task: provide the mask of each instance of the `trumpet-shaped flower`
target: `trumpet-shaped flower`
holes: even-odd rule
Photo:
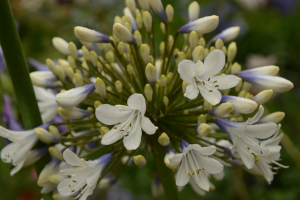
[[[80,158],[74,153],[70,149],[66,149],[63,154],[65,160],[67,164],[73,166],[73,167],[62,170],[61,173],[71,178],[66,179],[58,184],[57,188],[60,195],[65,196],[70,196],[74,199],[82,200],[86,200],[87,196],[91,195],[97,184],[98,178],[100,177],[103,170],[110,161],[112,156],[111,154],[106,154],[96,160],[92,161],[86,161]]]
[[[74,88],[70,90],[66,91],[62,93],[57,94],[55,100],[59,106],[60,105],[62,108],[66,109],[70,109],[74,107],[78,104],[82,102],[85,98],[95,90],[95,85],[93,84],[87,84],[87,85],[79,87]]]
[[[180,166],[176,178],[176,185],[181,186],[185,185],[192,179],[198,186],[204,190],[209,191],[209,187],[210,185],[207,173],[211,174],[215,174],[220,173],[223,169],[223,165],[217,161],[207,156],[214,154],[216,150],[216,146],[202,147],[197,144],[190,144],[185,141],[181,144],[183,152],[175,155],[169,160],[172,165],[180,164]]]
[[[225,64],[225,57],[224,53],[220,50],[215,50],[209,53],[204,62],[204,64],[199,60],[196,64],[192,61],[188,60],[184,60],[179,63],[178,71],[180,75],[181,79],[188,83],[184,96],[190,99],[194,99],[198,96],[199,92],[200,92],[204,99],[211,104],[214,105],[218,104],[221,100],[222,96],[218,89],[224,90],[231,88],[235,86],[239,83],[240,78],[234,75],[222,75],[214,76],[221,71]]]
[[[38,140],[38,138],[34,132],[34,130],[18,131],[12,131],[4,128],[0,126],[0,135],[1,137],[9,139],[12,143],[9,144],[2,149],[1,154],[1,158],[3,162],[7,163],[11,163],[15,166],[13,170],[11,171],[11,175],[13,175],[20,170],[23,166],[26,160],[26,158],[29,154],[29,152]],[[47,128],[50,125],[46,124],[39,127]],[[34,152],[32,153],[37,153],[38,155],[38,152]]]
[[[262,124],[254,124],[259,120],[262,115],[264,111],[263,106],[260,106],[259,111],[253,116],[255,117],[250,118],[245,122],[233,122],[223,119],[219,118],[215,119],[215,123],[223,130],[229,135],[233,143],[233,147],[230,147],[232,153],[238,152],[240,155],[243,162],[248,169],[254,168],[253,167],[257,158],[257,154],[263,155],[267,155],[269,151],[268,148],[264,147],[258,139],[265,139],[269,137],[274,134],[277,128],[276,124],[271,122]]]
[[[150,119],[144,116],[146,111],[146,104],[144,96],[140,94],[135,93],[129,97],[127,102],[128,106],[118,105],[114,106],[106,104],[100,105],[96,110],[96,116],[99,121],[103,123],[108,125],[112,125],[116,124],[112,129],[103,136],[101,143],[105,145],[111,144],[124,137],[124,145],[126,149],[131,150],[138,148],[141,141],[142,131],[143,130],[150,135],[154,134],[157,128],[150,120]]]

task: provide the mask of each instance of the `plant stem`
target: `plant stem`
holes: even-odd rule
[[[164,188],[165,195],[167,200],[179,200],[179,195],[177,187],[175,181],[173,172],[167,167],[166,166],[164,162],[164,158],[166,151],[166,149],[157,142],[158,138],[157,134],[154,135],[148,138],[151,139],[151,144],[153,148],[153,155],[155,163],[156,163],[158,174],[160,178]]]
[[[1,0],[0,3],[0,40],[3,51],[9,72],[12,80],[18,103],[19,110],[22,117],[23,122],[25,129],[31,129],[36,127],[42,124],[42,121],[33,89],[26,61],[23,52],[20,40],[11,9],[10,5],[8,0]]]

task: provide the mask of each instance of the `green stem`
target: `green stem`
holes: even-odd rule
[[[18,103],[19,110],[22,117],[23,122],[25,129],[31,129],[36,127],[42,124],[42,121],[31,81],[25,58],[18,33],[10,6],[9,1],[7,0],[1,0],[0,3],[0,40],[3,51],[9,72],[12,80]]]
[[[156,163],[158,174],[160,178],[164,188],[165,195],[167,200],[179,200],[179,195],[177,187],[175,181],[173,172],[167,167],[166,166],[164,162],[164,158],[166,151],[166,149],[157,142],[158,138],[157,134],[148,138],[151,139],[151,144],[153,148],[153,155],[155,163]]]

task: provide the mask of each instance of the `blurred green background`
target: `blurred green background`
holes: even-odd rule
[[[284,147],[281,151],[283,160],[281,163],[291,167],[279,171],[270,186],[262,177],[258,177],[237,169],[226,168],[226,177],[221,181],[217,181],[212,178],[212,182],[216,187],[215,191],[210,192],[201,198],[194,193],[190,186],[186,186],[180,194],[183,200],[196,199],[256,199],[289,200],[300,199],[300,157],[299,153],[300,135],[300,78],[300,21],[300,3],[296,0],[211,0],[199,0],[201,7],[200,17],[214,14],[220,16],[220,24],[216,31],[205,38],[211,38],[217,33],[230,26],[237,25],[241,26],[241,34],[237,40],[238,52],[235,60],[245,68],[274,64],[280,66],[280,76],[290,80],[294,83],[294,88],[289,92],[273,96],[277,97],[265,105],[270,112],[283,111],[287,114],[282,122],[282,127],[287,136],[282,142]],[[68,41],[75,41],[79,48],[79,42],[75,37],[73,33],[74,26],[84,26],[111,35],[113,20],[115,15],[123,16],[124,0],[11,0],[11,4],[15,18],[18,23],[20,36],[26,57],[32,57],[42,62],[47,58],[58,58],[62,56],[52,45],[52,37],[59,36]],[[142,169],[135,166],[128,167],[122,175],[120,180],[105,197],[110,200],[119,199],[129,199],[146,200],[155,199],[151,193],[151,184],[154,176],[151,165]],[[39,188],[36,183],[36,176],[32,167],[25,168],[11,179],[9,165],[0,162],[0,199],[15,200],[31,200],[40,199]],[[174,22],[172,27],[174,31],[188,21],[187,10],[190,0],[163,0],[163,5],[172,4],[175,10]],[[1,77],[2,86],[1,90],[13,96],[12,88],[8,77],[4,73]],[[163,38],[157,22],[156,24],[157,46]],[[1,103],[0,111],[4,108]],[[184,41],[182,36],[179,42]],[[156,199],[164,199],[163,196]],[[3,141],[0,147],[2,149]]]

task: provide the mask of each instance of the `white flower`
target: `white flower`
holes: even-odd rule
[[[219,34],[217,35],[213,38],[211,40],[209,43],[216,41],[216,40],[220,39],[224,42],[228,42],[233,40],[238,36],[240,31],[240,27],[238,26],[233,26],[235,27],[231,27],[224,30]]]
[[[34,130],[18,131],[12,131],[4,128],[0,126],[0,135],[1,137],[9,139],[12,143],[9,144],[2,149],[1,154],[1,158],[3,162],[8,163],[12,163],[15,167],[11,170],[11,175],[13,175],[17,172],[24,166],[32,164],[34,162],[42,156],[46,152],[42,151],[45,149],[39,149],[36,151],[30,151],[35,144],[38,140],[38,138],[34,132]],[[40,127],[46,128],[49,126],[46,124]],[[28,160],[26,162],[26,160],[28,156]],[[36,158],[33,157],[36,156]]]
[[[249,114],[255,111],[257,107],[258,106],[256,102],[252,100],[246,98],[233,96],[225,95],[223,95],[221,101],[221,103],[230,102],[232,104],[234,111],[241,113],[248,114]]]
[[[52,158],[52,159],[44,168],[39,175],[37,183],[38,185],[43,187],[43,189],[41,191],[42,194],[46,194],[54,190],[56,185],[55,185],[48,181],[49,176],[50,176],[56,173],[58,169],[61,162],[61,161],[55,158]]]
[[[131,150],[138,148],[141,141],[142,129],[148,134],[150,135],[154,134],[157,128],[150,120],[150,119],[144,116],[146,111],[146,105],[145,98],[140,94],[135,93],[129,97],[127,102],[128,106],[118,105],[114,106],[106,104],[100,105],[96,110],[96,116],[99,121],[103,123],[108,125],[112,125],[116,124],[112,129],[103,136],[101,143],[105,145],[111,144],[124,137],[124,145],[126,149]]]
[[[40,111],[43,122],[44,123],[48,123],[52,120],[55,115],[57,115],[57,110],[58,106],[55,100],[55,95],[51,90],[42,88],[40,87],[34,86],[34,91],[38,102],[38,106]]]
[[[74,29],[75,36],[81,41],[82,41],[90,43],[109,43],[111,41],[109,37],[106,35],[101,33],[94,30],[89,29],[84,27],[78,26],[77,25]]]
[[[190,178],[201,188],[204,190],[209,191],[210,182],[209,184],[208,174],[215,174],[220,173],[223,169],[223,165],[217,161],[207,156],[214,154],[216,150],[215,146],[206,147],[202,147],[197,144],[190,144],[183,140],[182,147],[183,153],[176,154],[170,159],[170,163],[173,165],[181,163],[176,178],[176,186],[183,186],[187,184],[190,180]]]
[[[74,88],[64,92],[57,94],[55,100],[59,106],[60,106],[65,109],[70,109],[74,107],[78,104],[82,102],[87,96],[95,90],[95,85],[93,84],[87,84],[87,85],[79,87]]]
[[[200,6],[198,2],[196,1],[194,1],[189,5],[188,10],[189,20],[192,21],[198,19],[200,15]]]
[[[204,65],[200,60],[196,64],[192,61],[188,60],[184,60],[179,63],[178,71],[180,75],[181,79],[188,83],[184,96],[190,99],[195,99],[198,95],[200,90],[201,94],[206,101],[213,105],[215,105],[219,103],[222,97],[221,93],[218,91],[219,89],[223,90],[231,88],[235,86],[239,83],[240,78],[234,75],[224,75],[214,76],[221,71],[225,64],[225,57],[224,53],[220,50],[215,50],[209,53],[204,62]]]
[[[64,175],[69,175],[67,176],[71,178],[66,179],[58,184],[57,188],[60,195],[65,196],[70,196],[74,199],[82,200],[86,200],[87,196],[91,195],[97,184],[98,179],[101,175],[102,172],[106,165],[110,162],[111,158],[111,154],[106,154],[96,160],[92,161],[86,161],[80,158],[74,153],[70,149],[66,149],[63,154],[65,161],[70,165],[75,167],[65,169],[60,172]]]
[[[181,33],[181,34],[185,33],[189,33],[193,31],[195,31],[201,34],[203,34],[211,32],[216,29],[219,23],[219,17],[214,15],[211,16],[203,17],[195,20],[181,27],[177,32]]]
[[[257,168],[264,177],[269,184],[270,184],[273,179],[274,173],[272,170],[277,170],[281,167],[284,168],[289,168],[286,166],[282,165],[277,162],[279,160],[281,147],[279,144],[284,134],[278,135],[280,130],[281,125],[279,123],[277,130],[277,132],[269,139],[261,142],[261,145],[269,149],[269,150],[268,154],[258,154],[258,159],[255,163],[255,167],[257,167]],[[280,167],[273,167],[272,167],[270,164],[276,165]]]
[[[216,118],[215,121],[216,124],[229,135],[234,145],[230,147],[233,154],[236,150],[240,155],[243,162],[248,169],[252,169],[255,163],[255,159],[257,159],[257,153],[262,155],[268,153],[268,148],[264,147],[258,139],[265,139],[269,137],[274,134],[277,128],[276,124],[271,122],[262,124],[255,124],[263,114],[264,110],[263,106],[260,106],[259,111],[255,114],[253,118],[249,118],[246,122],[232,122],[224,119]]]

